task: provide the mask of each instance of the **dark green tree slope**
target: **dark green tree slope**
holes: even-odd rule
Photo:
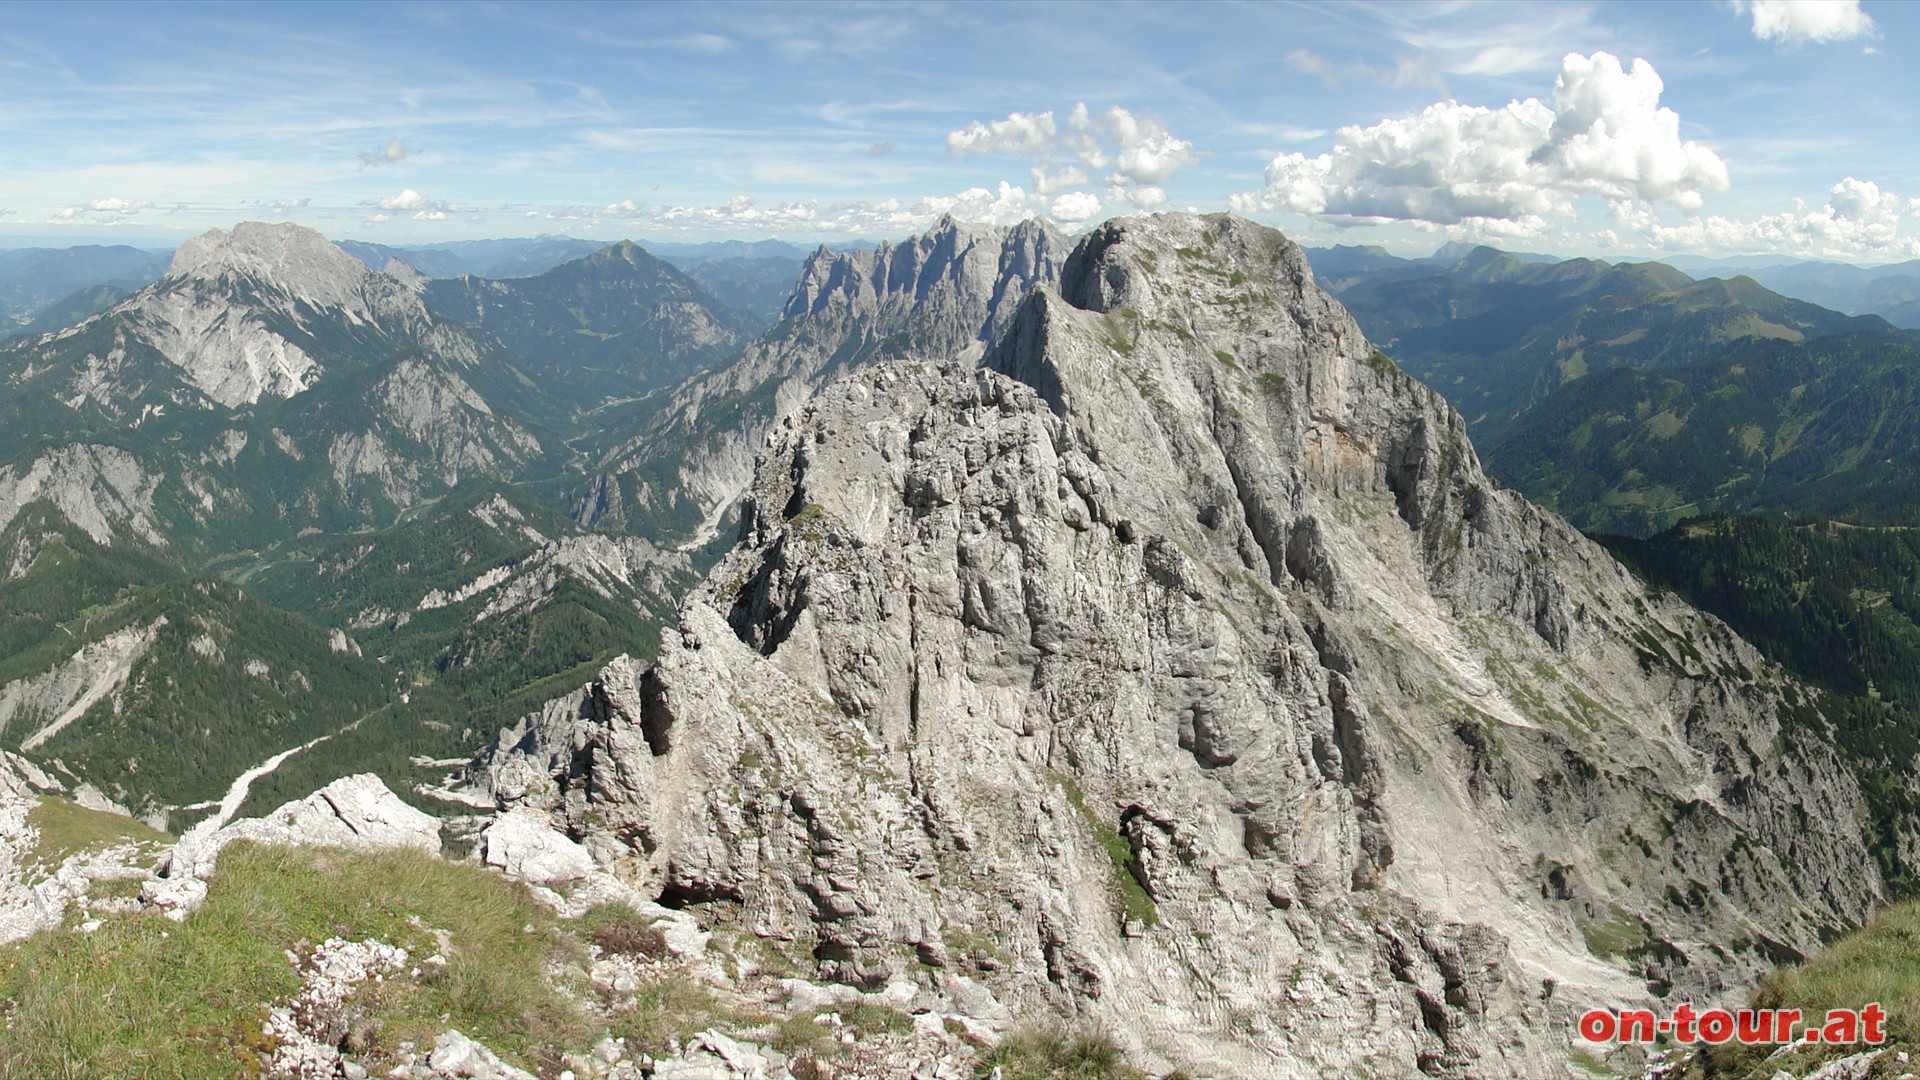
[[[1584,528],[1638,535],[1656,532],[1683,518],[1705,513],[1758,511],[1898,524],[1920,524],[1920,342],[1905,331],[1840,335],[1807,342],[1747,341],[1728,346],[1707,361],[1649,370],[1614,369],[1570,383],[1533,408],[1483,452],[1490,473]]]
[[[1775,294],[1747,278],[1697,280],[1659,263],[1615,264],[1585,258],[1556,263],[1529,262],[1490,248],[1477,248],[1445,270],[1421,277],[1401,277],[1399,269],[1364,274],[1337,294],[1370,339],[1409,371],[1446,396],[1467,418],[1477,443],[1497,442],[1527,409],[1564,385],[1614,367],[1655,368],[1707,359],[1731,341],[1766,339],[1795,341],[1858,329],[1888,329],[1879,317],[1855,318]]]

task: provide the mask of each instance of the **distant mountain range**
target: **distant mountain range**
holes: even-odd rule
[[[1698,279],[1747,277],[1780,294],[1853,315],[1877,315],[1900,328],[1920,328],[1920,260],[1872,266],[1865,266],[1781,256],[1712,257],[1675,255],[1657,261]],[[1425,258],[1400,257],[1378,246],[1342,246],[1308,249],[1315,271],[1324,285],[1338,293],[1358,278],[1405,278],[1426,276],[1427,271],[1446,269],[1470,252],[1471,246],[1454,241]],[[1507,252],[1510,257],[1529,263],[1555,263],[1568,261],[1555,256]]]
[[[1489,465],[1503,480],[1560,509],[1583,527],[1643,535],[1697,514],[1758,511],[1847,518],[1859,522],[1920,524],[1920,338],[1889,328],[1801,341],[1751,340],[1727,345],[1706,360],[1655,369],[1614,368],[1568,384],[1525,415],[1486,453]]]
[[[1748,277],[1697,279],[1659,263],[1529,262],[1482,247],[1443,267],[1357,248],[1327,253],[1338,294],[1366,330],[1398,363],[1448,396],[1466,415],[1492,473],[1585,528],[1647,536],[1691,515],[1759,510],[1895,523],[1920,521],[1920,444],[1912,427],[1914,378],[1920,373],[1920,339],[1875,316],[1849,316],[1772,292]]]
[[[169,263],[171,253],[138,249],[122,245],[0,250],[0,338],[26,328],[49,311],[57,319],[75,311],[83,315],[98,309],[79,293],[107,287],[124,293],[138,289],[157,278]]]
[[[776,321],[807,250],[781,240],[699,243],[647,243],[639,246],[651,255],[682,270],[725,305],[754,316],[760,330]],[[340,245],[375,270],[384,269],[390,260],[399,259],[428,277],[446,279],[465,277],[496,280],[532,278],[606,248],[603,242],[544,236],[528,240],[461,241],[415,247],[399,247],[347,240]]]
[[[524,370],[547,391],[583,408],[638,397],[726,359],[755,332],[763,328],[759,319],[725,305],[688,275],[630,242],[621,242],[530,277],[496,280],[470,276],[432,280],[423,286],[422,297],[437,315],[486,331],[527,361]]]
[[[775,321],[808,250],[780,240],[699,243],[643,243],[644,251],[686,272],[725,305],[755,316],[761,329]],[[498,281],[535,277],[607,247],[604,242],[545,235],[539,238],[450,242],[409,248],[348,240],[339,245],[374,269],[383,269],[391,259],[399,259],[428,277],[446,279],[467,276]]]
[[[1531,262],[1483,246],[1443,268],[1371,263],[1342,281],[1334,290],[1372,339],[1402,366],[1448,396],[1467,417],[1479,439],[1497,444],[1523,413],[1565,384],[1611,367],[1665,367],[1701,359],[1733,340],[1767,338],[1795,341],[1851,330],[1887,326],[1876,317],[1860,320],[1770,292],[1748,278],[1697,280],[1659,263],[1612,264],[1587,258],[1555,263]]]
[[[42,746],[132,808],[180,808],[276,751],[326,735],[339,743],[288,769],[291,784],[353,759],[405,781],[409,754],[444,758],[480,725],[508,721],[531,702],[520,690],[632,647],[690,578],[691,566],[640,541],[595,539],[527,494],[544,486],[556,503],[584,471],[571,454],[578,355],[544,348],[525,358],[485,330],[437,314],[422,298],[424,278],[380,274],[313,232],[295,226],[247,224],[185,243],[159,280],[75,326],[0,346],[0,534],[16,573],[0,590],[58,633],[7,659],[5,689],[24,704],[0,723],[0,743]],[[582,306],[556,333],[601,349],[634,326],[637,262],[683,291],[669,307],[742,321],[673,269],[632,250],[504,286],[508,316],[546,304]],[[294,709],[300,725],[168,726],[212,707],[184,694],[196,686],[225,696],[223,708],[264,717]],[[305,706],[260,697],[269,683],[247,680],[247,641],[300,661],[273,693],[316,696]],[[107,760],[111,747],[167,747],[168,760],[201,761],[185,788],[178,768],[138,770],[144,751]],[[669,361],[632,337],[617,362],[631,375]],[[369,580],[352,575],[352,566],[387,568]]]
[[[542,236],[528,239],[516,238],[492,240],[454,241],[428,245],[400,247],[354,240],[342,241],[339,246],[375,270],[383,270],[389,261],[397,258],[429,277],[447,278],[465,275],[504,279],[534,276],[600,249],[605,243],[562,236]]]

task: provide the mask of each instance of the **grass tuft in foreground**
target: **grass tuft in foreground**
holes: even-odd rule
[[[94,933],[45,933],[0,950],[0,998],[7,1012],[7,1037],[0,1041],[0,1079],[13,1080],[114,1077],[191,1080],[257,1075],[271,1045],[262,1032],[268,1006],[297,992],[300,984],[285,953],[301,955],[326,938],[375,939],[406,948],[418,960],[440,950],[433,928],[451,932],[446,969],[423,979],[394,979],[366,987],[377,1026],[358,1035],[373,1055],[391,1051],[403,1040],[430,1047],[437,1032],[457,1027],[523,1067],[535,1065],[538,1050],[585,1049],[597,1034],[584,1010],[552,983],[547,972],[578,958],[582,948],[518,886],[479,869],[412,852],[371,854],[236,844],[225,851],[204,908],[182,924],[146,914],[109,919]]]
[[[57,868],[70,856],[131,843],[159,845],[171,842],[168,836],[138,821],[116,814],[92,810],[63,799],[43,797],[27,816],[27,824],[39,833],[36,846],[30,857],[40,868],[49,873]]]
[[[1824,1017],[1830,1009],[1855,1009],[1877,1001],[1886,1012],[1888,1065],[1902,1049],[1912,1054],[1920,1040],[1920,901],[1886,907],[1859,930],[1834,942],[1830,947],[1801,963],[1781,967],[1765,976],[1752,998],[1753,1007],[1765,1009],[1799,1009],[1808,1017]],[[1799,1076],[1816,1072],[1818,1064],[1872,1048],[1863,1045],[1798,1047],[1787,1058],[1769,1059],[1773,1046],[1741,1047],[1730,1043],[1698,1055],[1690,1065],[1688,1077],[1771,1079],[1784,1068]],[[1894,1077],[1905,1071],[1904,1067],[1886,1073]]]
[[[1129,1065],[1117,1043],[1105,1033],[1093,1030],[1052,1027],[1037,1027],[1013,1032],[978,1062],[975,1075],[980,1078],[990,1077],[997,1068],[1003,1080],[1146,1080],[1145,1074]]]

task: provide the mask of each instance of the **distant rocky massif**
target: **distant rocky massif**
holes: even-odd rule
[[[154,1074],[315,1076],[924,1077],[1076,1075],[1553,1077],[1642,1068],[1642,1051],[1576,1044],[1581,1010],[1743,1000],[1760,976],[1860,925],[1920,858],[1899,788],[1863,770],[1853,700],[1798,676],[1483,470],[1448,379],[1480,396],[1467,410],[1508,442],[1603,379],[1691,369],[1754,337],[1818,367],[1821,333],[1889,331],[1736,283],[1694,282],[1663,268],[1527,263],[1470,251],[1439,274],[1356,257],[1332,275],[1358,323],[1287,238],[1240,218],[1170,214],[1113,221],[1072,242],[1038,221],[1003,230],[945,221],[911,241],[807,256],[775,326],[720,300],[698,274],[621,244],[519,277],[427,279],[399,253],[337,247],[304,228],[248,224],[185,244],[159,279],[73,325],[0,347],[0,931],[22,941],[0,980],[10,1029],[0,1076],[68,1059],[78,1075],[139,1074],[113,1035],[77,1048],[46,986],[225,942],[239,1008],[146,1035],[172,1057]],[[1813,447],[1822,414],[1811,403],[1750,418],[1766,439]],[[1703,418],[1715,390],[1662,388],[1677,418]],[[1361,328],[1382,324],[1423,386]]]
[[[752,479],[755,456],[774,422],[796,409],[835,376],[888,359],[977,354],[1005,331],[1025,294],[1055,280],[1068,243],[1051,226],[1036,220],[1006,230],[966,226],[946,218],[927,235],[871,251],[817,251],[806,260],[780,323],[750,344],[738,358],[677,388],[665,403],[651,407],[639,433],[610,447],[574,514],[583,524],[617,526],[702,544],[727,537],[721,530]]]

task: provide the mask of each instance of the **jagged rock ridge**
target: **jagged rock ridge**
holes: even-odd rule
[[[1232,1075],[1559,1075],[1579,1008],[1718,996],[1866,913],[1882,889],[1855,822],[1860,800],[1809,697],[1715,621],[1644,587],[1575,530],[1483,477],[1458,413],[1376,353],[1280,234],[1232,217],[1164,216],[1109,223],[1080,242],[1054,288],[1036,287],[985,364],[886,363],[841,380],[780,426],[756,476],[738,545],[683,608],[680,634],[644,674],[617,663],[586,691],[510,728],[469,774],[500,805],[545,808],[643,892],[680,906],[724,902],[758,935],[811,955],[823,976],[868,985],[911,973],[940,986],[986,987],[1008,1006],[1104,1018],[1146,1059]]]
[[[1007,229],[960,224],[949,217],[912,241],[865,251],[833,252],[823,247],[807,259],[779,325],[752,342],[734,362],[681,386],[640,434],[605,455],[599,476],[579,498],[575,516],[585,524],[645,524],[650,535],[702,542],[711,537],[750,484],[754,459],[770,429],[836,375],[863,365],[902,356],[946,357],[997,342],[1027,292],[1056,280],[1067,243],[1052,226],[1037,218]]]

